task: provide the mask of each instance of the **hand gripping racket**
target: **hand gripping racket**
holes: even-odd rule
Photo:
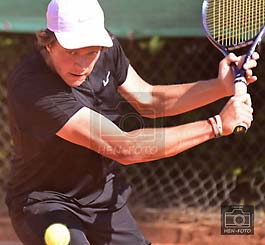
[[[202,21],[205,34],[215,47],[219,50],[226,56],[231,51],[251,45],[251,46],[247,53],[242,67],[251,57],[257,46],[260,42],[265,31],[265,0],[204,0],[202,8]],[[247,83],[245,77],[245,71],[243,68],[239,69],[236,64],[233,64],[233,69],[235,74],[235,78],[234,82],[235,86],[235,95],[241,95],[247,93]],[[244,123],[236,126],[233,133],[239,133],[246,132],[247,128]]]

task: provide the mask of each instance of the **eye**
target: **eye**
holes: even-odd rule
[[[67,53],[72,56],[74,56],[78,53],[74,50],[68,50]]]
[[[87,53],[87,56],[96,56],[97,55],[99,51],[91,51]]]

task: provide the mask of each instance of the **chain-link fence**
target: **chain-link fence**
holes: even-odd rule
[[[265,132],[262,127],[265,121],[263,97],[265,89],[265,74],[262,72],[265,66],[265,60],[262,56],[263,49],[260,49],[261,57],[258,67],[255,71],[259,77],[259,82],[250,87],[250,92],[253,97],[253,102],[255,110],[255,120],[252,127],[245,136],[230,136],[210,141],[173,157],[148,163],[135,164],[121,169],[127,180],[133,184],[134,190],[131,201],[148,207],[162,208],[171,207],[194,207],[202,209],[218,208],[221,204],[230,203],[246,203],[253,204],[260,208],[264,207],[265,181],[265,156],[264,152]],[[145,80],[153,84],[167,84],[188,82],[215,77],[217,73],[218,63],[223,56],[204,38],[162,38],[154,37],[149,39],[135,40],[120,40],[126,53],[134,67]],[[6,92],[6,78],[7,74],[32,44],[34,37],[23,35],[0,35],[0,62],[1,66],[0,85],[0,97],[1,101],[0,114],[0,143],[1,147],[0,156],[0,196],[4,196],[4,184],[8,172],[12,149],[7,123]],[[225,99],[208,106],[179,116],[164,118],[160,124],[164,126],[176,125],[207,118],[219,112],[226,100]]]
[[[254,70],[259,78],[259,82],[249,88],[252,97],[255,110],[255,120],[253,126],[245,136],[232,136],[211,141],[171,158],[157,161],[147,164],[140,164],[123,169],[135,187],[133,199],[139,203],[154,207],[195,207],[204,210],[211,208],[216,210],[221,204],[242,203],[254,204],[258,208],[264,208],[264,201],[265,181],[264,177],[265,163],[264,147],[265,133],[261,128],[265,119],[263,111],[265,105],[262,99],[265,87],[263,82],[265,74],[263,72],[265,60],[262,56],[262,45],[259,50],[261,57],[258,68]],[[223,56],[210,44],[206,38],[180,39],[172,39],[160,40],[154,39],[128,42],[124,42],[125,49],[137,71],[146,79],[154,84],[167,84],[179,82],[188,82],[215,77],[218,69],[218,64]],[[219,112],[227,99],[224,99],[211,105],[183,115],[164,119],[164,126],[170,126],[207,118]],[[161,47],[156,50],[154,47]]]

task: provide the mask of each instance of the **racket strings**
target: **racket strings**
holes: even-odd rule
[[[209,0],[206,15],[206,22],[210,33],[216,41],[225,46],[235,46],[240,44],[251,40],[258,34],[265,23],[265,0]]]

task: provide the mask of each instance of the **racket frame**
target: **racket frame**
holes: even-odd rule
[[[245,47],[251,45],[251,46],[246,55],[243,64],[245,64],[250,59],[256,48],[258,46],[262,39],[265,33],[265,25],[261,28],[260,32],[252,39],[244,42],[242,42],[236,45],[228,46],[227,47],[223,45],[216,41],[210,33],[206,20],[206,12],[208,5],[208,0],[204,0],[202,6],[202,22],[204,31],[206,36],[211,43],[225,56],[227,56],[231,51]],[[239,69],[237,65],[233,62],[232,65],[235,77],[234,83],[235,87],[235,96],[240,95],[248,93],[247,92],[247,82],[245,76],[245,72],[246,72],[243,68]],[[247,131],[247,126],[243,123],[241,124],[236,126],[234,130],[234,133],[239,134],[237,133],[242,133]]]

